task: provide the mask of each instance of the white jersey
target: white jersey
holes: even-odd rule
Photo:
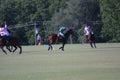
[[[37,36],[37,40],[41,40],[41,36],[38,34]]]
[[[3,36],[10,36],[10,35],[7,29],[3,27],[1,28],[0,29],[0,35]]]
[[[85,27],[84,30],[85,35],[90,35],[90,31],[89,27]]]

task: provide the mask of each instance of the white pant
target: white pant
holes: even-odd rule
[[[64,34],[60,32],[59,31],[58,36],[61,35],[63,38],[64,36]]]
[[[10,35],[8,31],[6,30],[8,29],[4,29],[4,30],[0,32],[0,35],[3,36],[9,36]]]

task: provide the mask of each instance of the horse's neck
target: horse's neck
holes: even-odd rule
[[[65,37],[67,40],[70,35],[70,33],[68,32],[65,33]]]

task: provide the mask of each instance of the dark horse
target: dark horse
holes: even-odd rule
[[[95,39],[95,35],[94,34],[90,34],[87,38],[86,36],[87,40],[87,42],[89,42],[91,47],[94,48],[96,48]]]
[[[64,35],[64,39],[62,36],[61,38],[56,35],[58,34],[52,34],[48,35],[49,43],[48,42],[49,45],[48,50],[51,50],[49,49],[53,50],[52,44],[55,44],[61,42],[62,44],[62,46],[58,49],[62,49],[60,50],[64,51],[64,47],[67,42],[68,38],[69,38],[70,34],[73,34],[73,30],[71,29],[70,29],[67,31],[66,32]]]
[[[19,54],[21,54],[22,53],[22,47],[20,45],[19,39],[16,37],[11,36],[9,37],[9,41],[7,41],[5,37],[0,37],[0,47],[4,53],[7,54],[7,52],[5,51],[4,47],[6,47],[9,51],[14,53],[17,50],[17,48],[20,48],[20,51]],[[13,48],[10,47],[13,47]],[[15,48],[13,49],[13,48]]]

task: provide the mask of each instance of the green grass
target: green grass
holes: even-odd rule
[[[92,48],[87,44],[79,44],[69,45],[71,44],[65,46],[65,51],[61,51],[57,49],[61,46],[59,45],[54,45],[55,50],[51,51],[47,51],[48,46],[45,45],[41,46],[23,46],[23,53],[20,55],[18,54],[19,50],[17,50],[14,54],[10,53],[7,54],[9,55],[5,55],[0,49],[0,80],[120,80],[120,43],[110,43],[105,44],[97,44],[97,48]]]

